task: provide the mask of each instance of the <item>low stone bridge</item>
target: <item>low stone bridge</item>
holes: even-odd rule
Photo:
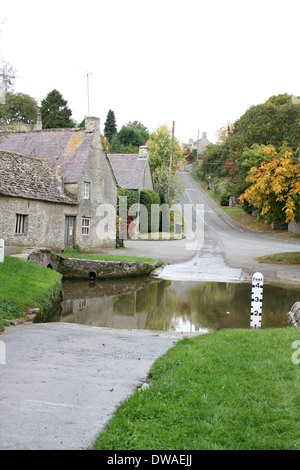
[[[106,279],[128,277],[135,277],[149,274],[160,266],[159,262],[151,264],[142,262],[143,263],[115,261],[108,261],[72,258],[65,258],[64,256],[54,253],[51,249],[45,248],[26,248],[21,253],[10,255],[27,261],[31,261],[42,266],[53,269],[61,273],[64,279],[88,279],[92,280],[99,279]]]

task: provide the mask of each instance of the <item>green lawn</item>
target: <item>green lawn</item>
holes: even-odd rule
[[[85,253],[85,254],[80,251],[70,250],[66,250],[63,254],[64,257],[69,258],[90,259],[94,260],[111,261],[115,261],[141,263],[145,263],[152,264],[158,262],[162,264],[161,261],[150,258],[134,257],[130,256],[114,255],[95,254]]]
[[[0,331],[3,331],[3,327],[5,323],[5,319],[10,319],[17,318],[23,315],[23,312],[33,307],[37,307],[43,309],[50,307],[53,297],[59,293],[60,287],[61,275],[53,270],[48,269],[31,262],[26,262],[17,258],[11,257],[5,257],[5,262],[0,265]]]
[[[93,449],[106,450],[226,450],[283,449],[300,450],[300,366],[292,362],[293,342],[300,339],[300,332],[294,328],[280,329],[252,330],[225,330],[180,341],[153,365],[149,377],[150,387],[143,391],[137,391],[119,407],[114,416],[95,442]]]

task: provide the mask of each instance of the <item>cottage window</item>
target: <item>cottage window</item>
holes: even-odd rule
[[[82,235],[90,235],[90,218],[82,218]]]
[[[83,189],[83,198],[85,199],[89,199],[90,197],[90,183],[86,182],[84,182]]]
[[[15,234],[25,234],[26,229],[27,225],[27,219],[28,215],[24,214],[18,214],[17,212],[16,217]]]
[[[79,310],[83,310],[83,309],[87,308],[88,304],[88,303],[87,299],[80,299],[79,302]]]

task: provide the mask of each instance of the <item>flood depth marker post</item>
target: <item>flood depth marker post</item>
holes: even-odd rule
[[[263,290],[263,275],[257,271],[252,277],[252,293],[251,308],[251,312],[250,327],[254,329],[261,328],[262,312]]]
[[[4,263],[5,246],[5,243],[3,239],[0,239],[0,263]]]

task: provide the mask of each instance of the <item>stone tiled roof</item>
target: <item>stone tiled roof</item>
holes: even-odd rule
[[[9,196],[54,202],[56,203],[75,204],[73,200],[60,193],[60,191],[53,185],[54,177],[48,162],[46,159],[39,159],[0,150],[0,194]]]
[[[125,189],[138,189],[141,183],[144,174],[146,163],[147,165],[147,159],[139,159],[137,154],[108,154],[109,161],[114,172],[118,185]]]
[[[75,129],[52,129],[48,130],[27,132],[13,132],[4,136],[0,145],[0,149],[37,158],[46,158],[49,162],[51,169],[55,173],[56,167],[60,165],[62,175],[64,178],[65,183],[76,183],[79,179],[85,163],[89,154],[94,137],[94,133],[87,133],[83,130]]]

